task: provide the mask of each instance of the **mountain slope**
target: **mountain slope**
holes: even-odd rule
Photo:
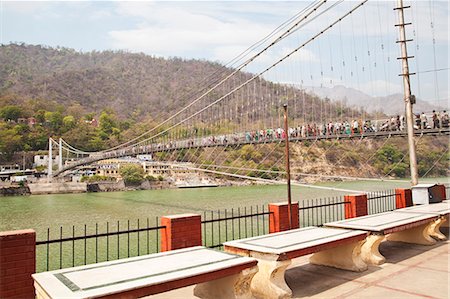
[[[326,97],[334,101],[342,101],[348,105],[352,106],[363,107],[368,112],[373,113],[378,111],[389,115],[404,114],[404,109],[403,94],[394,94],[383,97],[373,97],[355,89],[339,85],[332,88],[322,87],[308,87],[307,90],[312,93],[313,93],[322,98]],[[442,110],[442,108],[421,100],[417,98],[417,102],[414,106],[414,113],[426,112],[430,112],[433,110]]]
[[[122,119],[133,118],[141,121],[149,117],[157,121],[163,120],[186,105],[234,70],[213,62],[175,58],[165,59],[142,54],[137,54],[120,51],[110,51],[81,53],[71,49],[18,44],[0,45],[0,97],[8,96],[18,100],[9,104],[26,104],[19,99],[40,99],[60,105],[64,108],[81,105],[87,114],[91,112],[98,116],[105,109],[111,109]],[[256,115],[262,120],[273,118],[281,108],[281,103],[288,102],[297,108],[291,111],[291,116],[304,119],[311,122],[318,122],[322,114],[321,108],[326,106],[328,112],[341,117],[347,115],[359,115],[360,111],[353,111],[325,101],[314,95],[305,94],[303,90],[261,80],[248,85],[220,103],[220,108],[236,116],[236,121],[241,122],[244,118],[255,124]],[[237,86],[251,77],[249,73],[240,72],[217,89],[201,103],[190,110],[197,111]],[[205,115],[201,121],[211,120],[210,115]],[[292,99],[297,99],[295,106]]]

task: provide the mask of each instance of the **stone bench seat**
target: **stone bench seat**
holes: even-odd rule
[[[257,271],[256,260],[197,246],[188,248],[94,264],[34,274],[33,278],[35,282],[36,295],[37,299],[51,298],[136,298],[159,293],[195,284],[194,295],[200,298],[250,298],[250,280]]]
[[[365,263],[375,265],[379,265],[385,263],[385,258],[379,253],[379,246],[381,242],[386,240],[397,241],[416,244],[427,245],[432,245],[437,242],[429,235],[430,227],[439,217],[436,213],[428,214],[414,212],[406,213],[392,211],[371,215],[365,216],[333,222],[325,223],[324,226],[329,227],[363,230],[370,232],[365,241],[361,249],[361,255]]]
[[[444,225],[449,225],[450,205],[450,201],[447,200],[440,203],[427,204],[414,206],[395,210],[395,212],[406,213],[417,213],[437,215],[439,216],[439,219],[435,220],[433,224],[429,228],[429,232],[428,230],[429,235],[439,240],[445,240],[449,237],[445,235],[440,231],[440,227]]]
[[[224,243],[224,250],[228,252],[258,259],[258,266],[259,270],[251,282],[251,289],[253,294],[259,298],[288,298],[292,296],[292,291],[286,283],[284,276],[286,268],[290,265],[291,259],[313,253],[315,254],[310,258],[310,262],[316,264],[329,266],[354,271],[362,271],[367,269],[367,265],[362,260],[360,256],[361,246],[367,236],[367,232],[354,230],[314,227],[306,227],[277,233],[233,241]]]

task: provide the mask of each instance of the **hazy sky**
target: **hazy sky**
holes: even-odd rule
[[[147,1],[141,2],[119,1],[0,1],[0,42],[4,44],[16,42],[73,48],[85,52],[95,50],[123,50],[167,57],[174,56],[210,60],[226,63],[256,42],[270,33],[281,24],[312,3],[311,1],[196,1]],[[343,85],[355,88],[372,95],[384,95],[402,92],[402,81],[398,75],[401,70],[398,45],[394,42],[398,39],[398,31],[394,25],[398,22],[395,10],[396,1],[369,1],[363,7],[313,42],[300,50],[290,59],[266,75],[266,79],[306,86],[326,86]],[[404,1],[413,7],[406,14],[406,21],[414,24],[408,28],[408,37],[415,40],[409,44],[410,55],[417,56],[410,63],[410,72],[419,72],[412,80],[413,93],[433,103],[448,106],[449,6],[448,1]],[[294,49],[343,15],[361,1],[328,2],[320,9],[331,8],[258,59],[247,70],[253,72],[262,70]]]

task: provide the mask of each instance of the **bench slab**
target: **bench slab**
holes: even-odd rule
[[[429,234],[432,225],[440,216],[435,213],[426,213],[428,214],[413,212],[403,213],[394,211],[382,213],[327,223],[323,224],[326,226],[362,230],[366,230],[372,233],[366,240],[361,249],[361,255],[364,262],[373,265],[379,265],[385,263],[385,258],[379,253],[379,244],[387,239],[391,240],[424,245],[431,245],[436,242]]]
[[[406,213],[411,213],[417,212],[415,213],[432,214],[436,214],[440,216],[440,218],[434,221],[434,222],[430,227],[428,233],[431,236],[439,240],[445,240],[448,238],[440,231],[440,227],[444,225],[448,225],[448,221],[450,213],[450,201],[444,201],[440,203],[427,204],[423,205],[418,205],[411,207],[395,210],[395,212]]]
[[[252,280],[251,287],[252,293],[257,297],[274,299],[289,298],[292,296],[292,292],[286,283],[284,275],[286,269],[290,264],[292,258],[315,253],[310,259],[311,263],[355,271],[362,271],[367,269],[367,265],[362,261],[360,254],[361,246],[367,235],[365,231],[316,227],[306,227],[262,236],[233,241],[224,243],[224,249],[229,252],[245,256],[257,258],[259,271]]]
[[[159,293],[169,290],[195,284],[207,283],[211,281],[234,275],[240,275],[242,271],[256,266],[256,260],[213,250],[201,246],[183,249],[95,264],[35,274],[33,275],[37,292],[38,298],[99,298],[120,296],[137,297]]]
[[[423,205],[418,205],[400,209],[394,211],[396,212],[413,212],[425,214],[438,214],[442,216],[445,216],[450,214],[450,201],[444,201],[440,203],[427,204]]]
[[[404,230],[425,224],[437,219],[439,217],[435,214],[426,214],[414,212],[408,213],[400,213],[391,211],[382,213],[354,218],[333,222],[325,223],[324,226],[331,227],[352,229],[359,230],[363,230],[385,235],[391,233]]]
[[[364,231],[316,227],[306,227],[303,228],[239,240],[224,243],[224,249],[229,252],[245,256],[253,256],[253,253],[265,254],[277,258],[277,260],[290,259],[294,258],[339,246],[344,243],[349,243],[357,241],[364,240],[368,234]]]

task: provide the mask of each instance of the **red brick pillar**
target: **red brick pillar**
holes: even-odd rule
[[[395,189],[396,199],[396,209],[399,209],[409,207],[413,205],[412,200],[412,193],[411,189]]]
[[[35,273],[36,247],[36,235],[34,230],[28,229],[24,230],[0,232],[0,298],[35,298],[35,290],[34,290],[32,274]]]
[[[181,214],[179,215],[161,216],[161,226],[166,226],[166,228],[162,230],[161,239],[161,251],[166,251],[183,248],[202,245],[201,226],[201,216],[196,214]]]
[[[345,217],[346,219],[358,217],[368,215],[368,207],[367,203],[368,199],[366,194],[362,194],[358,195],[345,195],[344,198],[345,202],[349,202],[351,203],[345,204]]]
[[[438,190],[439,197],[441,200],[445,200],[447,199],[446,194],[446,192],[445,185],[441,184],[437,184],[436,186],[437,192]]]
[[[288,204],[289,203],[283,202],[285,203],[269,203],[269,210],[270,213],[269,218],[269,233],[273,233],[278,232],[289,230]],[[291,208],[292,206],[292,229],[299,228],[299,220],[298,207],[298,203],[292,203]]]

